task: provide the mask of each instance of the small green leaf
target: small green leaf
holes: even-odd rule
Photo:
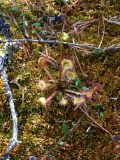
[[[25,13],[21,13],[20,16],[21,17],[25,16],[26,14]]]
[[[66,121],[64,119],[62,129],[65,136],[68,132],[68,125]]]
[[[73,81],[73,85],[76,89],[77,88],[84,90],[86,90],[89,89],[85,86],[81,85],[81,81],[78,79],[77,79]]]
[[[81,87],[81,83],[80,85],[81,81],[79,79],[75,79],[75,81],[74,79],[72,84],[74,88],[80,88]]]
[[[37,30],[32,30],[32,34],[36,34],[37,32]]]
[[[97,104],[95,108],[97,113],[98,113],[98,114],[102,119],[104,116],[104,108],[102,104]]]
[[[38,22],[36,22],[31,25],[34,27],[40,27],[42,25]]]
[[[81,86],[82,91],[83,90],[87,90],[88,88],[85,86]]]
[[[18,12],[18,8],[16,7],[12,7],[11,10],[11,12],[16,13]]]
[[[104,108],[102,104],[97,104],[96,107],[96,111],[98,111],[103,112],[104,110]]]
[[[0,18],[1,16],[5,17],[7,15],[3,12],[0,12]]]
[[[81,82],[78,78],[76,81],[75,79],[75,86],[78,87],[79,87]]]
[[[102,55],[103,51],[101,49],[97,49],[93,51],[92,54],[94,56],[98,56]]]

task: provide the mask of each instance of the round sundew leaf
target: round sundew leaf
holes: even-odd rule
[[[76,74],[72,71],[67,70],[66,73],[66,77],[70,80],[74,80],[76,78]]]
[[[64,41],[67,41],[69,38],[69,34],[68,34],[64,32],[60,32],[59,34],[59,38]]]
[[[41,97],[36,101],[39,101],[37,102],[41,104],[41,105],[45,107],[46,105],[47,99],[46,101],[45,97]]]
[[[43,69],[47,68],[47,62],[45,57],[40,57],[38,60],[38,64],[41,69]]]
[[[63,68],[63,70],[67,70],[73,68],[73,64],[71,60],[65,59],[61,62],[61,64]]]
[[[85,101],[86,100],[82,97],[75,97],[73,101],[73,104],[76,105],[82,105]]]
[[[45,81],[41,80],[39,80],[39,82],[37,84],[37,88],[41,90],[42,91],[46,89],[48,85],[47,84]]]
[[[63,96],[59,103],[61,106],[66,106],[68,102],[67,99],[66,100]]]

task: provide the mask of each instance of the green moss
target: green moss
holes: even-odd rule
[[[116,158],[113,152],[116,153],[115,148],[113,145],[109,136],[99,128],[98,128],[87,118],[81,119],[79,126],[64,139],[66,146],[55,146],[55,145],[63,135],[61,127],[64,119],[68,120],[69,125],[69,129],[71,129],[73,121],[76,124],[79,118],[83,116],[83,114],[79,109],[75,111],[72,103],[70,103],[64,107],[59,106],[58,102],[63,95],[60,91],[51,104],[48,111],[36,102],[40,96],[50,97],[48,96],[57,88],[53,83],[47,91],[43,92],[37,90],[36,83],[40,80],[48,81],[49,79],[43,70],[41,71],[37,63],[39,56],[38,51],[45,53],[47,50],[49,55],[56,60],[59,65],[63,59],[71,59],[74,63],[72,67],[74,68],[78,77],[83,85],[89,87],[93,84],[100,83],[103,88],[99,94],[94,97],[96,101],[88,103],[88,110],[92,118],[93,118],[112,133],[116,134],[119,133],[119,120],[116,114],[111,110],[112,106],[119,104],[119,101],[110,101],[109,97],[117,97],[118,93],[120,79],[119,76],[119,68],[120,56],[119,52],[106,54],[101,51],[103,50],[93,50],[77,49],[62,45],[51,46],[42,44],[32,43],[25,43],[23,50],[19,50],[14,56],[11,71],[8,66],[7,72],[12,90],[18,116],[19,134],[19,139],[23,142],[12,152],[16,160],[22,158],[26,160],[28,159],[29,155],[39,156],[44,154],[52,148],[51,152],[57,160],[66,159],[77,159],[80,155],[82,159],[86,160],[93,159],[107,159],[111,160]],[[11,33],[13,34],[12,38],[19,39],[23,38],[23,35],[21,31],[22,27],[22,14],[25,14],[28,23],[27,30],[32,39],[38,39],[38,34],[31,35],[32,29],[32,24],[36,22],[43,23],[40,29],[38,26],[38,32],[43,39],[57,39],[56,33],[60,32],[71,33],[68,41],[72,42],[73,38],[77,42],[83,44],[87,43],[99,46],[104,30],[104,26],[102,16],[106,18],[117,16],[119,12],[119,0],[101,1],[90,0],[77,4],[73,7],[66,5],[61,7],[57,6],[52,3],[50,5],[54,8],[50,13],[47,11],[43,11],[38,10],[39,2],[36,0],[37,6],[33,9],[32,5],[35,1],[33,0],[28,6],[25,4],[19,7],[19,12],[13,14],[15,19],[18,24],[19,29],[17,29],[15,24],[10,19],[8,16],[10,12],[11,8],[8,1],[3,1],[2,5],[2,11],[6,16],[6,18],[10,26]],[[0,83],[0,133],[0,151],[2,153],[12,135],[12,126],[11,122],[6,125],[5,130],[3,130],[3,123],[11,121],[10,111],[7,103],[7,99],[1,84]],[[102,48],[119,43],[120,28],[116,25],[105,22],[105,34],[103,39]],[[56,25],[48,23],[43,21],[44,15],[54,16],[54,15],[56,9],[63,17],[62,21]],[[103,105],[105,109],[104,119],[100,119],[97,115],[93,106],[99,103]],[[60,71],[59,73],[60,66],[56,69],[55,70],[51,63],[48,68],[55,79],[60,79]],[[75,51],[77,51],[77,56],[83,70],[89,77],[84,77],[75,58]],[[83,22],[94,20],[94,19],[101,18],[97,21],[88,25],[88,26],[82,23]],[[91,130],[86,137],[85,130],[90,125],[92,126]],[[62,92],[66,87],[66,83],[63,82]],[[76,26],[77,32],[73,26],[78,22],[78,21],[80,22]],[[45,5],[48,1],[40,1]],[[46,30],[46,35],[41,31]],[[23,3],[18,0],[17,3]],[[64,14],[67,10],[68,12],[64,15]],[[55,34],[51,31],[54,30]],[[15,84],[16,81],[19,85]],[[3,99],[1,96],[4,94]],[[51,33],[53,34],[51,38]],[[67,85],[68,88],[69,83]]]

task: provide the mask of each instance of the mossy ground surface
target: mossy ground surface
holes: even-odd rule
[[[64,58],[71,59],[74,63],[76,72],[83,85],[89,87],[93,84],[98,83],[102,86],[102,91],[97,95],[95,101],[88,103],[88,110],[92,118],[93,118],[107,129],[111,133],[114,135],[120,135],[120,119],[119,115],[120,109],[120,97],[116,100],[110,100],[110,97],[116,97],[120,91],[120,51],[114,53],[104,54],[104,53],[99,56],[95,56],[91,55],[91,51],[83,49],[77,49],[62,45],[51,46],[48,44],[29,43],[24,43],[23,48],[14,54],[12,63],[7,71],[10,84],[14,99],[18,119],[19,135],[19,140],[22,141],[11,153],[16,160],[27,160],[30,155],[37,156],[40,160],[42,156],[50,151],[50,154],[57,160],[120,160],[120,140],[112,141],[109,135],[103,131],[84,115],[80,122],[78,127],[64,139],[65,144],[64,146],[56,145],[57,143],[64,135],[62,128],[63,122],[64,120],[68,121],[68,126],[70,130],[73,126],[83,114],[79,109],[74,112],[74,106],[70,103],[67,107],[63,107],[58,104],[57,98],[51,103],[49,112],[45,108],[40,105],[37,100],[42,96],[48,97],[52,91],[56,89],[54,85],[43,93],[37,89],[37,84],[40,79],[47,80],[49,79],[43,70],[41,71],[37,61],[39,57],[38,50],[46,54],[45,50],[47,47],[48,54],[56,60],[59,65]],[[67,33],[71,32],[69,36],[70,43],[74,39],[76,43],[84,44],[87,43],[99,46],[104,31],[104,36],[102,46],[103,48],[111,45],[120,43],[120,26],[103,21],[102,17],[108,18],[117,16],[120,18],[120,0],[111,0],[107,1],[101,0],[88,0],[76,3],[76,4],[73,8],[68,5],[59,6],[47,1],[39,1],[31,0],[27,4],[22,1],[17,0],[17,11],[10,2],[6,0],[1,3],[2,12],[6,15],[6,19],[9,24],[13,39],[19,39],[23,38],[22,25],[22,17],[21,13],[26,13],[27,29],[30,37],[34,39],[39,39],[38,34],[40,34],[44,40],[49,37],[52,39],[58,39],[58,34],[62,29]],[[12,135],[12,125],[9,107],[6,96],[3,90],[3,84],[1,79],[0,82],[0,153],[3,154],[7,146]],[[58,25],[50,24],[43,21],[44,13],[38,9],[41,4],[45,7],[45,12],[52,16],[56,13],[64,16],[64,18]],[[87,25],[82,26],[76,31],[73,30],[73,24],[79,21],[90,21],[93,20],[97,20]],[[95,106],[98,104],[102,104],[105,110],[102,119],[96,113]],[[49,70],[54,78],[59,79],[59,71],[50,66]],[[80,63],[83,70],[87,76],[87,78],[84,77],[75,59],[75,52],[76,52]],[[39,22],[42,27],[31,27],[34,22]],[[91,129],[86,136],[85,130],[92,124]],[[33,29],[37,30],[37,34],[32,32]],[[114,106],[118,108],[115,112]],[[56,32],[52,35],[51,35],[52,31]]]

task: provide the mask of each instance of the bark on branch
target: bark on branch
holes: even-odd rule
[[[57,40],[49,40],[37,39],[39,40],[35,39],[14,39],[10,41],[14,43],[17,42],[24,42],[22,43],[28,42],[41,43],[56,44],[64,44],[72,47],[81,48],[92,50],[100,50],[104,52],[105,53],[115,52],[120,50],[120,44],[116,45],[108,46],[110,47],[100,48],[93,44],[80,44],[69,42],[65,42]],[[0,40],[0,43],[5,43],[8,41],[6,40]]]
[[[13,148],[14,146],[18,144],[18,134],[17,119],[17,115],[15,109],[14,102],[12,94],[8,81],[5,67],[4,69],[1,70],[1,77],[4,83],[4,87],[7,94],[10,108],[12,117],[13,126],[13,130],[11,142],[7,149],[5,153],[2,157],[2,159],[6,159]]]

